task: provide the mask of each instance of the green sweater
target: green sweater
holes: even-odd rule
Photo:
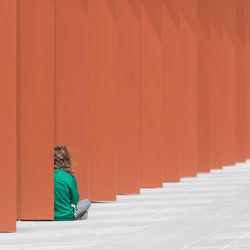
[[[72,176],[68,173],[62,169],[58,169],[58,170],[54,172],[54,218],[55,220],[66,221],[74,220],[74,211],[71,205],[72,204],[77,205],[77,204],[79,200],[79,195],[76,178]]]

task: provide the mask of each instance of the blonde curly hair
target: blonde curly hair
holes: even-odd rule
[[[65,145],[61,145],[63,146],[55,146],[54,149],[54,171],[61,169],[65,171],[71,175],[74,176],[74,172],[72,168],[71,159],[71,157],[69,151]]]

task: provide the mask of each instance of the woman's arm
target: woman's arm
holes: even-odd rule
[[[79,194],[77,184],[76,178],[74,176],[72,179],[72,183],[70,188],[71,190],[70,189],[71,195],[71,200],[72,204],[77,205],[79,201]]]

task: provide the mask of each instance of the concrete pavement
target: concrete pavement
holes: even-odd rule
[[[0,249],[12,250],[16,249],[35,250],[75,249],[128,250],[140,249],[151,250],[175,250],[179,249],[194,250],[217,250],[221,249],[234,250],[250,250],[250,161],[233,166],[225,167],[221,170],[212,170],[211,173],[199,174],[197,178],[183,178],[180,183],[164,183],[163,188],[141,189],[141,195],[119,195],[116,202],[107,202],[93,203],[89,212],[89,217],[87,221],[60,222],[44,221],[17,222],[17,233],[0,233]]]

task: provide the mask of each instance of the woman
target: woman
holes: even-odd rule
[[[74,177],[74,173],[72,168],[70,154],[66,146],[56,146],[54,149],[54,220],[66,221],[86,219],[88,214],[87,210],[88,210],[91,204],[88,199],[83,200],[79,202],[79,195],[76,178]]]

